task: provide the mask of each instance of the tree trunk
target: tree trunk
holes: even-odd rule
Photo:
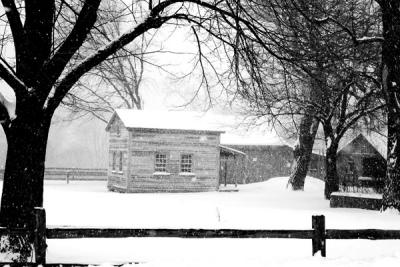
[[[292,171],[290,176],[289,183],[293,190],[304,190],[304,184],[305,180],[308,170],[315,138],[318,129],[319,123],[311,114],[307,114],[301,118],[300,127],[299,125],[300,130],[298,138],[298,142],[294,148],[294,159]]]
[[[325,77],[319,70],[323,68],[321,62],[317,60],[318,69],[313,77],[310,77],[309,92],[310,104],[309,102],[305,109],[305,114],[301,119],[298,136],[298,141],[294,149],[294,160],[289,182],[293,190],[304,190],[304,183],[308,170],[315,138],[319,126],[319,122],[315,117],[317,110],[316,106],[322,103],[324,98],[323,95],[326,82]]]
[[[5,227],[18,228],[31,228],[34,222],[33,207],[41,207],[43,204],[43,184],[45,157],[47,140],[50,124],[50,120],[32,116],[27,116],[26,112],[24,116],[20,116],[12,122],[9,127],[4,126],[4,130],[6,134],[8,145],[7,157],[5,169],[0,215],[0,225]]]
[[[387,0],[380,3],[382,12],[383,32],[384,41],[382,45],[382,66],[383,64],[382,79],[383,87],[385,95],[387,107],[388,133],[387,151],[387,171],[385,184],[385,188],[383,196],[383,209],[392,207],[400,211],[400,104],[398,100],[400,97],[400,13],[400,2],[397,0]]]
[[[331,193],[339,190],[339,179],[337,171],[337,153],[338,145],[335,143],[331,141],[330,143],[327,143],[326,160],[326,170],[325,185],[325,189],[324,193],[326,199],[330,199],[330,197]]]
[[[400,211],[400,142],[400,122],[399,120],[400,116],[400,112],[396,115],[388,113],[388,139],[387,170],[385,183],[385,187],[383,195],[383,209],[394,208]]]

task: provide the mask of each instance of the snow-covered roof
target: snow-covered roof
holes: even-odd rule
[[[368,135],[363,135],[371,144],[382,156],[382,157],[386,159],[387,157],[387,138],[384,136],[380,135],[376,133],[371,133]]]
[[[280,146],[290,146],[286,141],[281,138],[273,131],[266,128],[262,129],[259,127],[251,127],[247,124],[243,123],[243,119],[238,116],[232,115],[223,115],[210,112],[171,111],[149,110],[116,109],[106,128],[108,130],[117,115],[126,128],[151,129],[191,130],[208,131],[221,132],[220,144],[225,146],[234,145]]]
[[[338,153],[351,143],[360,136],[366,139],[377,151],[380,155],[386,159],[387,155],[386,156],[387,150],[387,141],[386,137],[380,134],[372,132],[367,133],[365,132],[359,133],[361,132],[350,132],[340,139],[338,150]],[[316,139],[314,143],[313,149],[313,153],[320,155],[325,155],[326,149],[324,140]]]
[[[222,151],[227,152],[231,154],[239,154],[244,156],[247,154],[239,150],[229,147],[223,145],[219,145],[219,146],[221,150]]]
[[[118,116],[126,128],[147,129],[183,130],[209,131],[218,132],[224,132],[217,121],[213,118],[212,114],[196,112],[180,111],[160,111],[148,110],[116,109],[106,128],[108,130],[117,115]]]
[[[384,136],[380,134],[372,132],[368,133],[360,133],[354,137],[347,138],[343,138],[339,145],[338,150],[339,153],[342,150],[348,145],[361,136],[362,137],[368,141],[377,151],[382,157],[386,159],[387,155],[387,138]]]
[[[221,135],[221,144],[229,146],[230,145],[257,145],[262,146],[260,145],[271,146],[286,146],[288,145],[284,140],[280,138],[273,132],[251,133],[253,132],[237,133],[233,133],[228,131]]]
[[[312,148],[312,153],[317,155],[324,156],[325,156],[326,152],[326,148],[325,141],[321,139],[317,138],[314,141],[313,150]]]

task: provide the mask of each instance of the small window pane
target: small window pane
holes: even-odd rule
[[[365,153],[363,154],[368,153],[368,149],[366,144],[362,144],[361,147],[361,153]]]
[[[155,163],[155,171],[158,172],[166,172],[166,165],[167,159],[166,154],[158,153],[156,154]]]
[[[122,171],[123,167],[122,169],[123,159],[123,154],[122,150],[119,154],[120,158],[119,156],[119,171]]]
[[[192,172],[192,155],[190,154],[182,154],[181,157],[181,172]]]
[[[116,125],[116,134],[119,138],[120,134],[120,126],[118,125]]]
[[[116,170],[116,153],[115,150],[112,154],[112,170]]]

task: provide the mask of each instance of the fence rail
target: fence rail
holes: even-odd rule
[[[327,240],[328,239],[362,239],[377,240],[400,239],[400,230],[392,230],[370,229],[353,229],[349,230],[335,229],[327,229],[325,235]]]
[[[312,239],[312,256],[320,251],[322,257],[326,257],[326,239],[362,239],[377,240],[400,239],[400,230],[364,229],[325,229],[325,217],[321,215],[312,216],[312,229],[306,230],[251,230],[229,229],[139,229],[117,228],[87,228],[65,227],[46,227],[45,220],[45,210],[42,208],[35,208],[36,220],[34,234],[35,263],[45,265],[46,259],[46,239],[61,239],[84,238],[96,238],[155,237],[192,238],[281,238]],[[9,234],[27,234],[27,231],[22,229],[8,229],[0,227],[0,235]]]
[[[225,229],[124,229],[110,228],[106,229],[102,228],[71,228],[67,227],[59,228],[46,228],[46,239],[59,239],[82,238],[112,238],[135,237],[167,237],[190,238],[285,238],[308,239],[312,239],[314,234],[314,230],[247,230]]]
[[[44,178],[46,180],[83,180],[88,181],[107,180],[107,169],[97,168],[59,168],[51,167],[45,169]],[[4,173],[4,169],[0,169],[0,180],[2,180]]]

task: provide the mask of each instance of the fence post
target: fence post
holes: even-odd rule
[[[39,265],[39,264],[44,265],[46,262],[46,246],[47,248],[46,241],[46,218],[45,209],[41,207],[37,207],[33,210],[35,210],[35,226],[34,233],[35,237],[34,241],[34,245],[35,263]]]
[[[312,216],[312,227],[314,231],[313,235],[312,244],[312,253],[313,257],[318,251],[321,251],[321,255],[322,257],[326,257],[326,246],[325,225],[325,219],[324,215],[318,215],[316,216]]]

